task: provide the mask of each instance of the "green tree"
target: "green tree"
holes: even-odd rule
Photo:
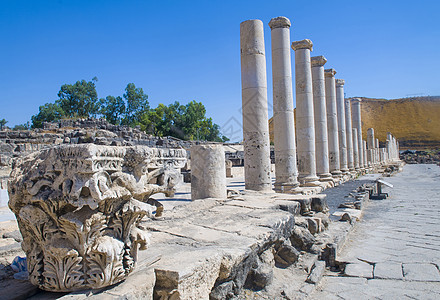
[[[3,130],[4,125],[9,122],[4,119],[1,119],[0,122],[0,130]]]
[[[31,118],[32,122],[32,128],[41,128],[44,121],[45,122],[50,122],[57,121],[64,117],[66,115],[65,114],[62,108],[56,103],[47,103],[39,107],[39,112],[37,115],[33,115]]]
[[[74,84],[66,84],[62,85],[60,90],[58,94],[59,100],[58,98],[57,103],[67,117],[77,117],[84,118],[94,116],[98,113],[99,109],[99,105],[98,98],[96,90],[95,82],[98,80],[95,76],[93,80],[88,82],[84,80],[78,81]]]
[[[113,96],[107,96],[104,100],[104,98],[100,99],[100,112],[105,118],[108,122],[115,125],[119,125],[121,122],[122,116],[125,114],[126,108],[124,101],[120,96],[115,97]]]
[[[12,130],[16,130],[14,131],[21,130],[29,130],[31,128],[30,123],[29,121],[23,124],[15,125]]]
[[[122,95],[127,102],[125,113],[125,117],[122,123],[126,125],[133,126],[139,124],[145,113],[148,113],[149,107],[148,96],[144,93],[142,88],[136,88],[135,83],[129,83],[125,89],[125,94]]]

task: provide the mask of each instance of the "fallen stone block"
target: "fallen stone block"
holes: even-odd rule
[[[316,261],[312,269],[312,270],[306,280],[306,282],[314,284],[317,284],[321,279],[325,271],[326,263],[323,261]]]

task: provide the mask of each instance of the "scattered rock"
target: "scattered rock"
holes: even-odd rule
[[[315,237],[311,234],[309,230],[305,228],[297,226],[294,227],[293,233],[290,239],[291,239],[292,245],[296,248],[298,248],[305,251],[309,250],[316,241]]]
[[[275,262],[277,267],[286,268],[297,261],[300,254],[300,252],[286,241],[278,248],[278,249],[274,256]]]
[[[326,264],[324,261],[316,261],[313,268],[308,277],[306,280],[306,282],[314,284],[318,283],[321,279],[324,273]]]

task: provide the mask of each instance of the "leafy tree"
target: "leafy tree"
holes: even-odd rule
[[[13,128],[13,130],[17,131],[18,130],[29,130],[31,128],[30,123],[29,121],[23,124],[15,125]]]
[[[104,98],[100,99],[100,112],[105,118],[108,122],[115,125],[119,125],[121,122],[122,117],[125,113],[126,109],[125,103],[122,97],[118,96],[117,97],[111,96],[107,96],[104,100]]]
[[[131,126],[137,125],[140,121],[145,113],[148,113],[149,107],[148,96],[144,93],[142,88],[136,88],[135,83],[129,83],[125,89],[125,94],[122,95],[127,102],[125,113],[125,117],[123,121],[123,124]]]
[[[98,78],[94,77],[92,81],[87,82],[84,80],[78,81],[74,84],[66,84],[62,85],[60,90],[58,94],[59,100],[58,98],[57,103],[61,108],[67,117],[77,117],[84,118],[92,116],[96,116],[99,110],[99,104],[95,84]]]
[[[4,125],[9,122],[4,119],[1,119],[0,122],[0,130],[3,130]]]
[[[51,122],[59,120],[65,116],[65,114],[62,108],[56,103],[47,103],[42,106],[39,107],[39,112],[37,115],[33,115],[31,118],[32,122],[32,128],[41,128],[44,121],[45,122]]]

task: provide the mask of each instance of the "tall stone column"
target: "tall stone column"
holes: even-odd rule
[[[364,140],[362,140],[363,152],[363,157],[365,169],[367,169],[369,166],[369,164],[367,152],[367,142]]]
[[[372,128],[368,128],[367,133],[367,143],[368,155],[368,159],[371,163],[371,166],[376,165],[374,152],[375,146],[374,129]]]
[[[343,87],[346,82],[342,79],[335,79],[336,89],[336,98],[337,106],[338,126],[339,145],[340,161],[340,170],[345,174],[349,173],[348,164],[347,144],[346,129],[345,110],[344,93],[344,89]]]
[[[360,169],[364,169],[363,153],[362,136],[362,132],[361,111],[361,99],[357,98],[353,98],[355,99],[352,99],[352,116],[353,128],[357,128],[358,139],[357,137],[358,142],[358,146],[354,145],[354,147],[358,147],[359,159],[359,165]]]
[[[271,29],[272,47],[272,67],[273,89],[273,111],[274,133],[275,163],[275,173],[276,177],[275,186],[275,190],[279,192],[288,192],[293,190],[300,185],[297,179],[298,173],[297,168],[296,149],[293,104],[293,97],[290,46],[290,29],[291,24],[289,19],[285,17],[273,18],[269,23]]]
[[[320,181],[333,181],[329,166],[329,149],[328,140],[327,117],[326,104],[324,70],[324,65],[327,61],[324,56],[316,56],[311,58],[312,71],[313,93],[314,118],[315,130],[316,165],[316,170]]]
[[[295,52],[295,66],[296,98],[296,119],[297,140],[298,142],[297,147],[298,159],[299,179],[300,183],[305,186],[313,186],[317,185],[318,178],[316,175],[315,137],[313,99],[311,65],[310,53],[313,45],[310,40],[306,39],[301,41],[296,41],[292,43],[292,48]]]
[[[325,80],[325,91],[326,103],[327,123],[328,136],[329,156],[329,169],[331,173],[334,177],[339,177],[342,173],[340,170],[339,138],[338,135],[338,121],[337,112],[336,95],[335,76],[336,72],[333,68],[324,70]]]
[[[360,171],[359,151],[359,149],[357,146],[358,144],[358,139],[357,128],[352,128],[352,133],[353,145],[357,145],[353,147],[353,153],[354,163],[354,167],[357,172]]]
[[[271,176],[270,151],[268,121],[267,92],[266,66],[263,24],[261,20],[248,20],[240,24],[241,69],[242,89],[243,133],[244,157],[245,188],[250,190],[263,191],[271,190]]]
[[[350,172],[354,172],[355,168],[354,167],[354,157],[353,144],[352,129],[351,108],[351,104],[350,100],[346,99],[345,102],[345,111],[346,127],[347,147],[348,167],[350,171]]]
[[[375,147],[376,159],[376,163],[379,164],[381,163],[380,156],[380,152],[379,139],[375,138]]]

